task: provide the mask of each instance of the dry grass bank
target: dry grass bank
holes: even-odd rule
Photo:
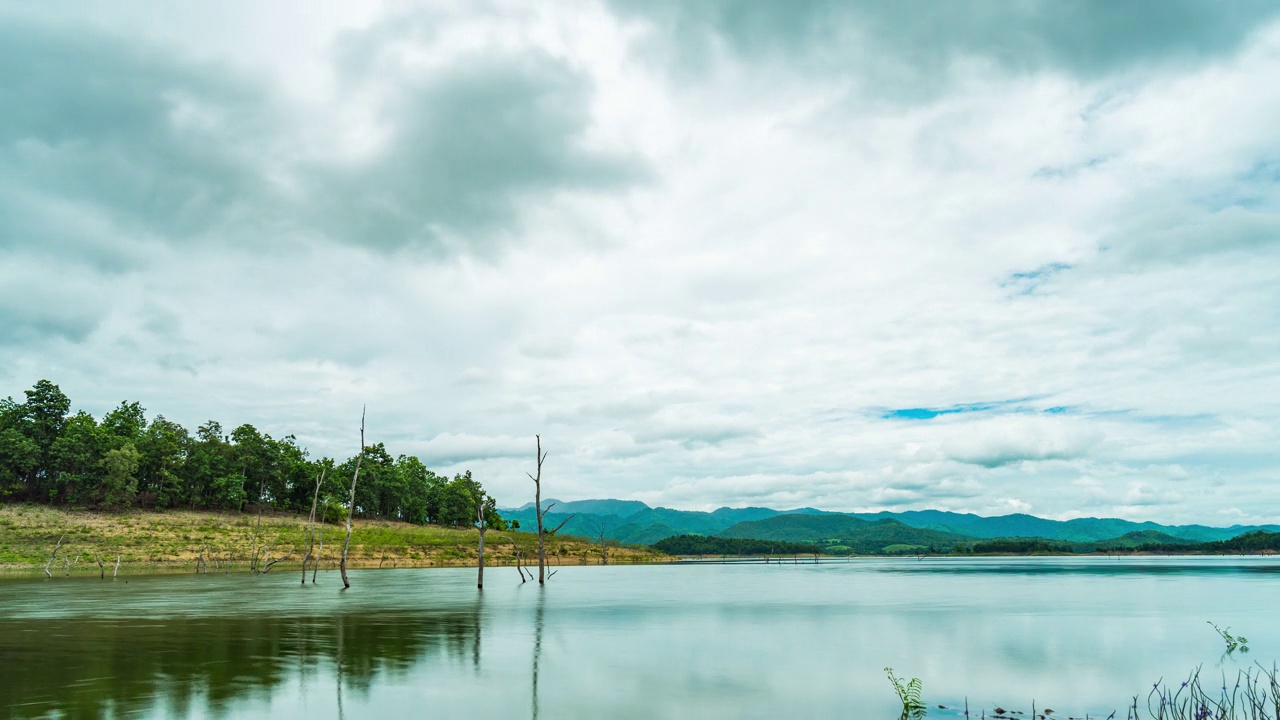
[[[59,538],[64,537],[57,562],[50,570],[60,576],[69,571],[62,558],[70,560],[70,575],[99,574],[98,558],[110,567],[119,556],[122,574],[180,571],[193,572],[203,549],[209,572],[221,571],[229,558],[232,572],[247,570],[256,535],[258,548],[269,547],[273,559],[293,553],[272,570],[298,569],[304,551],[305,516],[263,514],[260,531],[256,514],[140,510],[112,513],[31,505],[0,505],[0,570],[41,572]],[[372,520],[355,520],[348,567],[402,567],[475,566],[478,531]],[[486,564],[514,565],[513,541],[524,553],[525,563],[536,562],[536,534],[489,531],[486,535]],[[547,541],[551,562],[562,564],[599,564],[599,548],[584,538],[551,536]],[[346,527],[330,523],[319,527],[323,541],[322,568],[336,567]],[[667,557],[646,548],[610,547],[609,563],[638,563],[663,562]]]

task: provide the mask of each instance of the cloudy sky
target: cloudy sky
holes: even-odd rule
[[[469,468],[509,506],[528,500],[536,432],[548,450],[547,491],[558,498],[621,497],[692,510],[743,504],[845,510],[935,508],[991,514],[1025,511],[1049,517],[1105,516],[1217,524],[1280,520],[1280,11],[1274,2],[813,2],[317,3],[0,3],[0,397],[49,378],[95,416],[127,398],[192,427],[210,418],[297,437],[317,455],[354,455],[361,404],[368,404],[370,438],[446,473]]]

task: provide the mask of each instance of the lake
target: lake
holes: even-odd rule
[[[345,593],[336,572],[321,572],[317,586],[298,587],[298,573],[164,576],[111,579],[12,579],[0,581],[0,703],[12,716],[358,718],[407,716],[593,718],[744,718],[823,717],[897,718],[899,706],[882,668],[923,680],[925,702],[986,708],[1054,708],[1060,717],[1118,710],[1158,679],[1181,679],[1198,666],[1211,677],[1280,658],[1280,560],[1269,558],[1074,558],[866,559],[822,564],[564,567],[541,589],[534,583],[521,585],[513,568],[488,568],[484,593],[476,592],[474,569],[356,570]],[[1251,653],[1227,655],[1209,620],[1249,637]]]

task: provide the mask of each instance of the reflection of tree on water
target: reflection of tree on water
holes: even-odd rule
[[[288,680],[313,678],[331,662],[340,675],[339,689],[365,693],[380,676],[405,674],[424,656],[437,650],[464,659],[469,648],[478,659],[479,607],[427,613],[352,614],[295,618],[255,617],[180,618],[111,620],[63,619],[34,624],[28,621],[0,621],[0,703],[18,717],[42,716],[57,713],[72,717],[120,716],[163,708],[165,716],[198,714],[192,704],[201,703],[215,715],[237,700],[266,699]]]
[[[483,594],[478,592],[470,611],[472,625],[474,628],[472,650],[472,657],[473,669],[478,675],[480,668],[481,646],[481,641],[483,618]]]
[[[539,586],[537,600],[535,606],[534,629],[534,637],[531,690],[532,694],[532,709],[531,713],[533,720],[537,720],[538,714],[538,678],[545,610],[545,590],[544,586]]]
[[[342,700],[342,687],[344,682],[343,671],[343,662],[344,658],[343,645],[343,640],[345,635],[344,628],[344,620],[343,616],[339,616],[337,620],[337,647],[335,653],[335,683],[337,698],[337,705],[339,720],[344,720],[345,716]]]

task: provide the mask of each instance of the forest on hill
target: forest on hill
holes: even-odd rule
[[[830,512],[809,507],[783,510],[762,507],[720,508],[709,512],[656,507],[635,500],[593,499],[572,501],[558,501],[546,519],[554,525],[565,521],[564,533],[609,539],[626,544],[653,544],[667,537],[689,534],[734,536],[744,531],[737,524],[755,522],[783,516],[849,518],[870,522],[890,520],[907,527],[941,534],[911,533],[895,525],[881,526],[881,534],[896,534],[907,544],[948,548],[960,537],[971,543],[1002,538],[1033,538],[1060,543],[1054,547],[1084,547],[1090,544],[1170,545],[1225,541],[1255,530],[1280,531],[1279,525],[1215,527],[1202,525],[1168,525],[1111,518],[1083,518],[1061,521],[1020,514],[987,517],[939,510],[912,510],[895,512],[857,513]],[[531,523],[535,514],[530,504],[502,510],[503,517]],[[830,521],[844,527],[864,527],[839,519]],[[779,521],[804,527],[808,520]],[[874,545],[876,540],[866,538],[856,546]],[[788,539],[808,540],[808,535]]]
[[[244,423],[229,431],[212,419],[192,431],[159,415],[149,419],[139,402],[124,402],[98,420],[85,411],[71,412],[71,401],[55,383],[40,379],[19,403],[11,397],[0,400],[0,500],[103,509],[141,508],[238,511],[253,503],[283,511],[308,512],[320,477],[320,517],[330,519],[345,518],[348,493],[357,458],[312,458],[292,435],[276,438]],[[357,517],[469,527],[487,493],[469,471],[450,478],[432,472],[416,456],[391,454],[381,442],[364,446],[354,504]],[[502,530],[507,523],[492,509],[486,514],[491,527]]]

